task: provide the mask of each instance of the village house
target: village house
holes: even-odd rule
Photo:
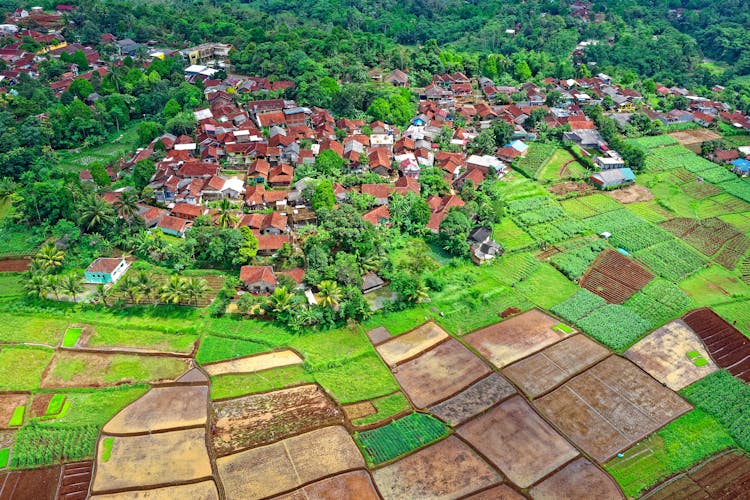
[[[244,288],[250,292],[260,294],[273,292],[276,288],[278,283],[274,272],[272,266],[260,266],[246,265],[241,267],[240,272],[240,280]]]
[[[124,258],[98,258],[87,267],[84,274],[86,283],[102,284],[115,283],[123,276],[128,269],[129,265]]]

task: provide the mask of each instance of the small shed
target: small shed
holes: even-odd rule
[[[361,289],[364,294],[372,292],[381,288],[386,284],[383,279],[373,272],[369,272],[363,276],[363,284]]]
[[[124,258],[98,258],[88,266],[85,272],[85,281],[88,283],[101,284],[114,283],[121,278],[127,270],[129,266]]]

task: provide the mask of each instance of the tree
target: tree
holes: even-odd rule
[[[64,277],[61,284],[62,289],[67,294],[72,297],[74,302],[77,302],[77,295],[83,291],[83,287],[80,276],[75,275],[71,274]]]
[[[442,248],[452,254],[457,255],[466,255],[469,249],[467,238],[472,225],[468,217],[461,211],[455,208],[451,208],[446,218],[440,223],[439,230],[439,238]]]
[[[65,257],[65,252],[57,247],[54,243],[47,243],[37,252],[34,258],[35,261],[40,263],[44,269],[59,267],[62,265]]]
[[[444,178],[443,174],[439,169],[433,168],[426,168],[420,171],[419,181],[422,195],[426,197],[435,196],[442,196],[446,194],[450,191],[450,187]]]
[[[515,132],[514,128],[508,123],[502,120],[495,120],[491,128],[494,138],[496,147],[501,147],[511,142],[513,136]]]
[[[89,231],[102,228],[110,225],[113,223],[115,216],[113,208],[105,201],[97,196],[93,194],[84,198],[79,205],[79,222],[84,230]]]
[[[181,108],[179,104],[176,99],[172,98],[165,104],[163,112],[165,118],[170,119],[174,117],[181,112]]]
[[[140,192],[148,185],[156,171],[155,165],[153,161],[146,159],[137,162],[133,169],[132,178],[133,185],[138,192]]]
[[[106,187],[111,184],[111,180],[105,166],[102,162],[93,162],[90,167],[90,172],[93,179],[97,186],[102,187]]]
[[[107,300],[109,299],[110,291],[103,284],[99,284],[94,292],[91,296],[91,302],[97,304],[102,303],[106,308],[107,304]]]
[[[128,275],[121,280],[118,288],[124,292],[130,299],[130,303],[134,304],[138,304],[140,302],[141,294],[141,287],[134,278]]]
[[[140,210],[139,203],[138,205],[139,199],[137,192],[133,190],[126,190],[121,192],[120,198],[114,202],[113,206],[120,217],[130,221],[137,216]]]
[[[140,146],[145,146],[159,136],[160,131],[160,127],[158,123],[151,121],[146,121],[140,123],[138,127],[138,138]]]
[[[186,288],[186,295],[190,301],[194,303],[197,308],[198,305],[198,301],[203,297],[209,292],[209,288],[207,283],[205,279],[198,278],[192,277],[187,281]]]
[[[181,135],[188,135],[193,133],[196,124],[195,115],[191,112],[180,112],[172,118],[166,123],[166,128],[168,132],[178,136]]]
[[[158,295],[157,291],[155,289],[155,283],[148,271],[140,270],[135,276],[134,281],[134,285],[137,289],[137,293],[135,303],[139,302],[140,298],[147,298]]]
[[[239,219],[233,212],[234,207],[231,202],[227,198],[223,198],[219,204],[219,214],[217,218],[217,222],[219,226],[223,229],[234,227],[238,223]]]
[[[41,274],[34,274],[24,284],[24,288],[30,296],[34,296],[42,299],[46,297],[50,291],[50,288],[48,276]]]
[[[269,296],[267,310],[272,312],[278,318],[288,313],[292,306],[292,302],[294,295],[282,286],[276,288],[273,293]]]
[[[160,293],[161,300],[166,303],[177,304],[183,301],[187,295],[187,281],[177,275],[172,275],[166,284],[161,288]]]
[[[319,304],[323,307],[328,307],[332,309],[337,309],[342,297],[342,291],[339,285],[335,281],[329,280],[319,282],[318,287],[320,298]]]
[[[341,174],[344,161],[335,151],[328,149],[321,152],[315,160],[314,166],[316,171],[321,174],[328,177],[335,177]]]
[[[367,114],[371,116],[374,120],[381,121],[390,121],[391,109],[391,105],[386,99],[382,98],[376,98],[367,109]]]
[[[477,137],[470,143],[468,148],[472,154],[483,155],[494,153],[496,151],[497,147],[495,140],[494,132],[490,129],[485,129],[477,135]]]
[[[426,242],[421,239],[413,239],[408,244],[398,263],[399,270],[404,270],[408,275],[419,276],[426,271],[436,270],[438,265],[430,255],[430,250]]]
[[[517,79],[522,82],[526,82],[531,79],[532,73],[528,63],[525,61],[521,61],[516,64],[515,70],[515,74]]]
[[[243,238],[243,242],[239,250],[239,253],[242,263],[248,263],[256,256],[258,249],[258,239],[249,227],[244,226],[240,229]]]
[[[394,227],[405,233],[412,234],[418,233],[427,223],[430,217],[430,211],[429,206],[425,200],[415,193],[409,192],[404,196],[396,194],[391,198],[389,205],[391,224]]]
[[[67,90],[68,92],[82,100],[87,98],[91,94],[95,91],[92,85],[88,80],[81,78],[77,78],[70,84]]]
[[[318,183],[313,193],[311,202],[312,208],[316,213],[322,210],[330,210],[335,205],[336,201],[332,181],[325,179]]]
[[[391,280],[390,288],[396,292],[401,300],[405,300],[409,302],[419,303],[428,297],[427,290],[421,279],[419,277],[407,274],[400,273]]]

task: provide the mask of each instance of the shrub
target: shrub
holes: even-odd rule
[[[605,305],[606,301],[601,297],[585,289],[581,289],[577,293],[567,300],[553,307],[551,312],[573,323],[586,316],[596,309]]]

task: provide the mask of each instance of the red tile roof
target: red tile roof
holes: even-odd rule
[[[98,258],[87,267],[86,272],[99,273],[104,273],[111,274],[121,263],[123,259],[121,258]]]
[[[244,283],[249,284],[261,282],[273,285],[277,284],[275,275],[271,266],[253,266],[247,265],[241,267],[240,274],[240,280]]]

